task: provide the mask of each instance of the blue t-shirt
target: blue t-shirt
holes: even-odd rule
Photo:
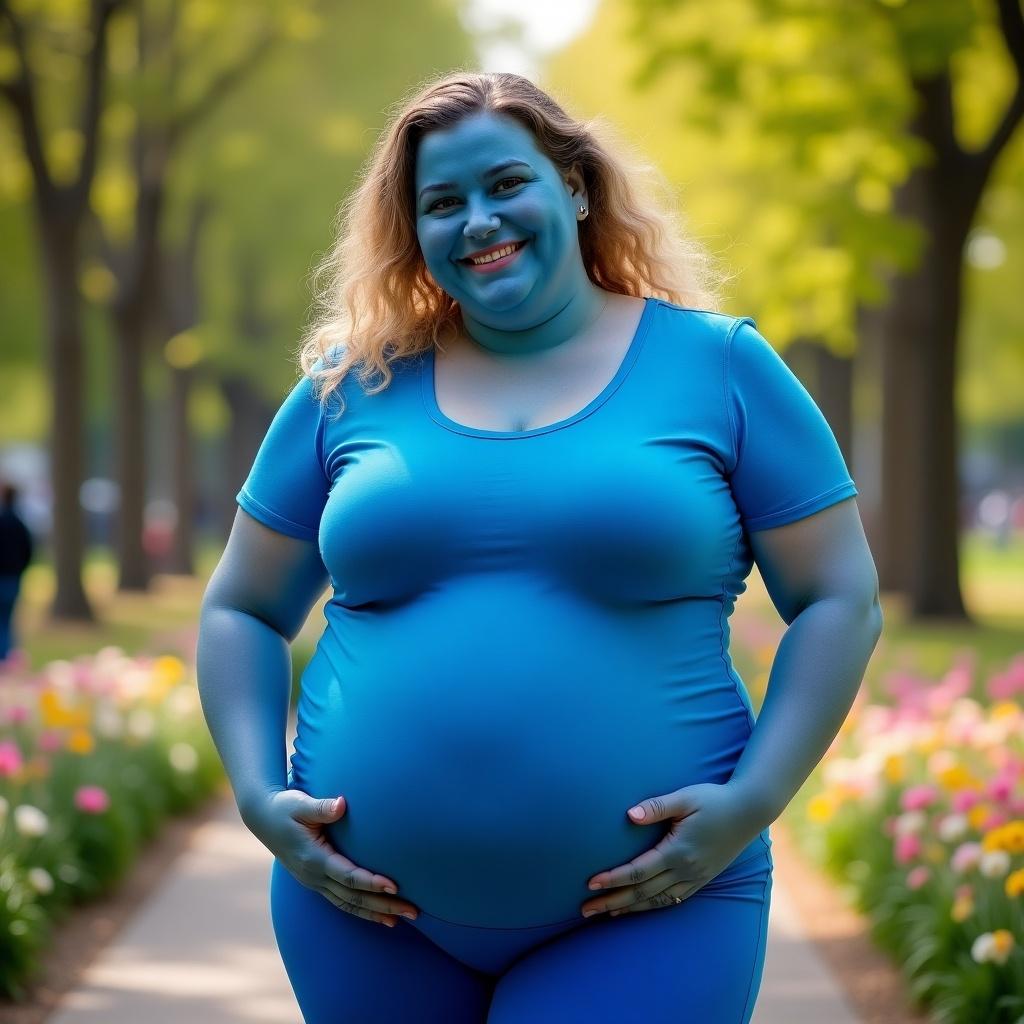
[[[588,877],[654,847],[669,825],[634,826],[624,812],[638,800],[700,782],[727,783],[755,724],[749,694],[729,655],[729,618],[753,564],[747,533],[793,522],[858,493],[823,413],[751,320],[648,299],[624,360],[604,390],[575,415],[519,433],[478,429],[448,419],[434,400],[432,351],[393,363],[394,379],[384,391],[367,396],[351,370],[342,383],[346,407],[323,409],[306,377],[291,390],[274,419],[236,501],[250,514],[281,534],[317,541],[332,584],[324,631],[303,677],[291,782],[317,798],[345,794],[349,811],[325,831],[335,846],[359,865],[390,876],[421,912],[464,924],[515,928],[578,919]],[[732,863],[771,847],[765,828]]]

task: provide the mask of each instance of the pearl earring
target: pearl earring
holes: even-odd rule
[[[581,216],[585,216],[587,213],[587,209],[582,203],[579,207],[579,212]]]

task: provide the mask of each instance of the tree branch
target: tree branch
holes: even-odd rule
[[[994,163],[1016,130],[1024,114],[1024,17],[1018,0],[998,0],[999,18],[1005,43],[1017,71],[1017,87],[1000,121],[988,142],[980,151],[968,155],[971,173],[983,182],[987,179]]]
[[[92,43],[87,58],[85,95],[79,121],[80,131],[85,142],[78,175],[71,189],[74,201],[84,207],[87,203],[96,165],[99,140],[99,120],[102,103],[102,95],[106,72],[106,56],[107,26],[113,13],[124,4],[125,0],[93,0],[91,7],[91,20]]]
[[[270,53],[277,38],[275,32],[267,31],[257,41],[248,52],[242,55],[234,64],[227,67],[213,80],[206,93],[180,112],[170,123],[168,134],[169,149],[173,149],[178,142],[206,116],[213,112],[218,104]]]
[[[0,95],[4,96],[11,105],[19,122],[24,150],[31,169],[37,194],[37,202],[44,206],[51,206],[56,196],[56,190],[45,160],[34,87],[25,44],[24,26],[11,10],[7,0],[0,0],[0,17],[10,25],[13,44],[20,63],[20,75],[13,81],[0,84]]]

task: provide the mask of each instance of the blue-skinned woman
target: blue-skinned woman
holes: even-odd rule
[[[246,824],[274,855],[267,896],[278,948],[307,1024],[349,1022],[746,1024],[752,1013],[763,972],[773,868],[769,827],[827,749],[852,704],[881,628],[877,578],[856,505],[857,490],[824,415],[749,317],[718,312],[712,265],[644,187],[643,166],[520,75],[450,72],[418,90],[386,126],[347,205],[336,245],[318,273],[320,310],[298,352],[302,374],[279,408],[240,492],[232,534],[203,600],[198,657],[202,704]],[[786,624],[759,717],[731,660],[729,618],[755,561]],[[302,676],[294,754],[285,756],[291,642],[327,586],[324,631]]]

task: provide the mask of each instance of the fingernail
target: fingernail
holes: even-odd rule
[[[645,810],[641,807],[634,807],[636,808],[631,808],[629,812],[631,816],[641,819],[645,818]]]
[[[589,883],[588,888],[591,890],[598,890],[602,888],[602,886],[599,882],[593,881]]]
[[[592,909],[587,910],[583,911],[583,917],[589,917],[595,915],[599,911]]]
[[[410,920],[415,920],[417,915],[415,913],[406,911],[400,915]]]
[[[390,928],[392,928],[395,926],[396,922],[389,920],[383,920],[385,921],[381,922]]]
[[[393,894],[397,894],[397,889],[391,886],[385,886],[383,891]]]

